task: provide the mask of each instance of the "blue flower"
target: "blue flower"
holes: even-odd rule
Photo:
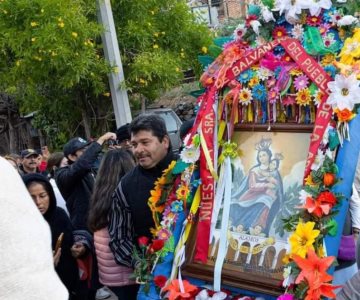
[[[274,50],[274,54],[277,55],[283,55],[285,53],[285,49],[280,45],[279,45],[275,47]]]
[[[265,86],[262,84],[258,84],[253,87],[252,94],[255,99],[259,101],[265,101],[267,97],[267,94]]]
[[[243,72],[238,76],[237,80],[243,84],[249,82],[251,78],[255,77],[254,76],[254,72],[250,69],[247,70]]]
[[[171,203],[171,212],[175,213],[183,211],[183,205],[182,201],[175,201]]]
[[[277,18],[276,23],[276,24],[280,24],[279,25],[284,23],[285,21],[286,23],[285,15],[283,14]]]
[[[331,23],[332,23],[332,14],[333,16],[336,12],[337,11],[335,7],[331,7],[330,9],[324,11],[323,16],[323,18],[326,22]]]
[[[336,74],[336,70],[335,66],[331,65],[328,65],[324,67],[325,72],[329,74],[332,78],[334,78]]]

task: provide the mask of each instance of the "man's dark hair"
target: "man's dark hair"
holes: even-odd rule
[[[132,134],[136,134],[140,131],[143,130],[147,131],[151,131],[153,135],[157,137],[160,142],[162,142],[163,138],[167,135],[169,139],[169,151],[171,151],[171,143],[170,138],[167,132],[165,122],[163,118],[156,114],[142,114],[133,119],[129,127],[131,135]]]

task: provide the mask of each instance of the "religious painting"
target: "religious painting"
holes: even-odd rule
[[[227,253],[223,264],[222,275],[222,283],[247,288],[251,285],[256,291],[268,291],[273,288],[274,295],[280,291],[279,284],[283,277],[283,259],[287,249],[289,233],[283,230],[283,219],[291,216],[299,205],[299,197],[303,182],[303,177],[310,141],[310,134],[306,132],[302,133],[296,132],[236,131],[232,140],[237,143],[239,155],[232,160],[232,188],[228,230],[226,234],[227,244]],[[220,209],[212,236],[205,270],[212,270],[216,261],[218,248],[221,238],[224,238],[224,233],[221,229],[222,209]],[[190,263],[192,272],[197,272],[193,268],[197,263]]]

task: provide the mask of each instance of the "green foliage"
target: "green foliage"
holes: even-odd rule
[[[195,17],[190,11],[185,1],[167,0],[153,0],[131,1],[122,0],[120,1],[112,1],[114,15],[120,48],[124,65],[126,84],[133,94],[138,93],[142,94],[151,100],[155,99],[161,91],[169,88],[179,83],[183,76],[181,71],[193,69],[199,74],[202,70],[196,56],[202,51],[203,47],[208,47],[211,42],[211,35],[205,24],[199,24],[195,22]]]
[[[0,91],[12,95],[23,113],[37,111],[35,123],[50,139],[54,147],[58,147],[71,136],[84,134],[85,122],[84,118],[88,118],[91,134],[96,136],[102,130],[112,125],[113,117],[108,117],[111,113],[112,107],[109,96],[107,74],[117,69],[105,62],[100,38],[103,28],[98,24],[96,14],[96,1],[86,0],[64,0],[60,2],[53,0],[0,0]],[[140,0],[138,1],[113,1],[113,9],[126,81],[122,84],[128,88],[131,99],[145,96],[151,100],[156,98],[163,90],[168,89],[179,83],[183,77],[183,70],[194,69],[199,75],[201,68],[196,56],[212,42],[210,32],[204,24],[198,24],[184,1],[166,0]]]

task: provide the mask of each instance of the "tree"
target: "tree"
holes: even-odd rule
[[[108,72],[116,72],[117,68],[106,63],[103,57],[100,35],[103,30],[96,20],[95,1],[83,0],[0,0],[0,90],[14,97],[23,112],[37,111],[35,124],[47,134],[55,145],[60,145],[71,136],[84,134],[89,138],[91,134],[95,135],[101,130],[113,125],[112,107],[108,90],[107,77]],[[195,20],[184,1],[162,0],[140,0],[138,1],[113,1],[113,7],[123,61],[126,81],[124,85],[129,89],[130,99],[136,99],[135,95],[141,95],[152,100],[162,91],[179,83],[183,75],[182,71],[191,68],[199,71],[196,55],[210,43],[210,35],[206,26],[195,23]]]

